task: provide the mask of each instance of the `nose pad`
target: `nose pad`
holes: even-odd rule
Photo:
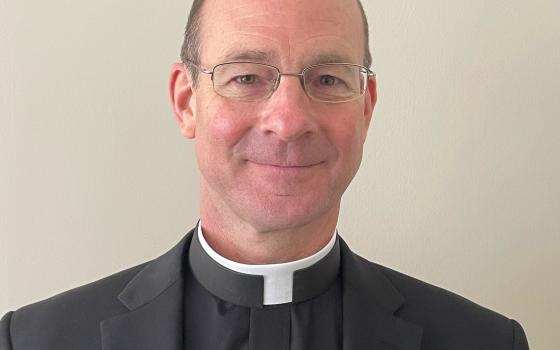
[[[280,83],[281,77],[280,75],[277,79],[275,79],[271,93],[271,96],[278,88]]]
[[[283,73],[278,76],[278,77],[274,82],[273,88],[271,94],[275,92],[278,88],[283,76],[294,77],[295,77],[299,78],[300,84],[301,87],[306,96],[310,97],[309,96],[306,90],[304,81],[303,76],[303,74],[299,73]]]

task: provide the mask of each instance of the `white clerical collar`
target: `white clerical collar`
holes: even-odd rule
[[[301,270],[310,267],[328,255],[335,245],[337,234],[336,229],[327,245],[316,253],[308,257],[298,260],[290,262],[275,264],[252,265],[239,263],[228,259],[219,254],[207,243],[202,232],[201,224],[199,221],[197,233],[198,239],[204,251],[216,262],[222,266],[233,271],[248,275],[256,275],[264,277],[263,295],[263,305],[269,305],[287,303],[293,301],[293,289],[294,271]]]

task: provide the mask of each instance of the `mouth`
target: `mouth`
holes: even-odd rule
[[[247,169],[256,186],[263,183],[274,188],[274,191],[280,191],[281,188],[289,188],[293,190],[299,186],[313,186],[313,182],[318,181],[322,173],[322,166],[324,161],[316,163],[306,164],[282,164],[263,162],[256,162],[249,160],[247,162]]]
[[[266,163],[247,160],[249,162],[259,166],[269,167],[273,168],[290,170],[291,169],[296,170],[310,168],[321,164],[324,162],[319,162],[307,164],[292,164],[270,163]]]

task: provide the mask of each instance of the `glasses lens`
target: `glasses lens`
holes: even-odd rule
[[[351,100],[360,96],[365,92],[365,88],[367,84],[367,72],[363,67],[349,64],[326,64],[309,67],[304,74],[304,80],[307,91],[310,96],[318,100],[329,102],[342,102]]]
[[[269,95],[273,89],[278,76],[278,71],[274,67],[256,63],[246,63],[237,62],[221,64],[215,67],[213,73],[213,82],[216,93],[225,97],[240,99],[249,101],[261,99]]]

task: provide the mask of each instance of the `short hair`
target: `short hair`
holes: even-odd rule
[[[188,63],[200,64],[200,56],[201,46],[200,35],[202,19],[201,12],[204,2],[204,0],[193,0],[184,35],[184,39],[180,54],[181,60],[187,67],[193,81],[193,87],[197,86],[199,71]],[[362,16],[364,39],[364,56],[363,65],[369,68],[372,63],[372,57],[369,44],[369,27],[367,18],[362,4],[360,0],[356,0]]]

